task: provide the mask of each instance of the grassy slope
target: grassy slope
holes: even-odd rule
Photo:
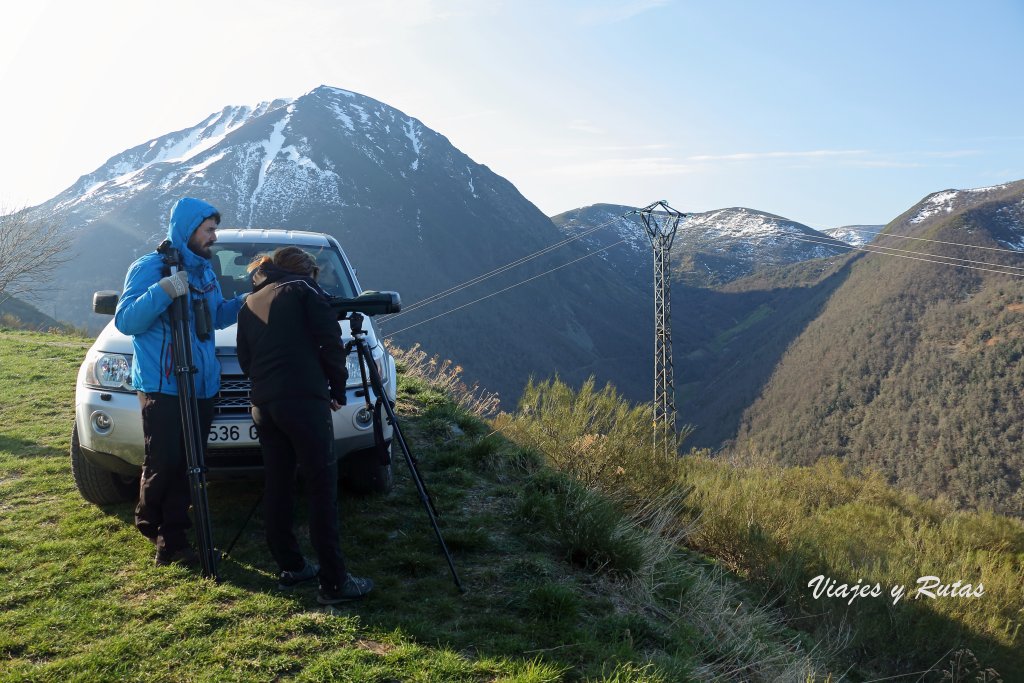
[[[951,505],[921,500],[887,486],[879,476],[855,477],[834,459],[803,468],[784,468],[771,461],[735,463],[701,454],[659,457],[650,447],[650,407],[632,407],[617,397],[612,386],[598,392],[591,383],[576,392],[557,380],[529,386],[518,410],[495,421],[514,442],[545,452],[550,463],[591,488],[618,500],[632,514],[647,518],[653,507],[659,528],[740,575],[760,589],[751,592],[782,610],[791,626],[814,636],[818,643],[832,643],[836,658],[848,663],[850,680],[889,680],[894,673],[920,680],[976,680],[970,672],[992,666],[1009,681],[1024,680],[1024,523],[994,514],[953,510]],[[834,587],[864,583],[884,594],[850,601],[845,593],[814,597],[808,583],[818,574],[832,579]],[[984,595],[945,597],[939,589],[934,600],[916,591],[919,577],[938,576],[945,584],[970,583],[972,592],[984,585]],[[906,586],[905,600],[893,604],[888,591],[899,585]],[[689,496],[679,502],[672,481],[690,488]],[[688,600],[698,599],[702,591],[689,591]]]
[[[529,454],[496,437],[481,438],[487,429],[421,380],[402,378],[400,407],[407,417],[405,426],[442,517],[441,524],[469,593],[461,597],[455,590],[403,463],[397,463],[396,491],[385,497],[343,500],[343,544],[355,573],[375,578],[378,588],[364,603],[342,610],[317,608],[312,587],[285,594],[274,590],[274,567],[263,541],[258,513],[222,570],[224,581],[216,586],[180,569],[152,567],[152,547],[133,530],[129,503],[101,509],[82,500],[73,486],[67,455],[77,368],[88,345],[88,340],[0,330],[0,680],[386,680],[492,681],[758,679],[806,669],[800,641],[763,615],[737,617],[749,598],[720,572],[681,558],[663,559],[659,599],[639,600],[636,582],[604,569],[574,565],[563,541],[527,509],[548,477]],[[258,482],[214,483],[210,495],[216,537],[223,546],[234,535],[259,492]],[[704,615],[680,596],[693,585],[700,586]]]
[[[32,305],[15,297],[6,298],[4,294],[0,292],[0,326],[7,326],[21,329],[44,330],[54,330],[63,331],[72,329],[70,325],[58,321],[43,313]]]

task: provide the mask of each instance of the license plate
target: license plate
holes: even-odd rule
[[[258,438],[256,427],[252,421],[244,422],[218,422],[213,424],[209,433],[208,440],[208,445],[258,445]]]

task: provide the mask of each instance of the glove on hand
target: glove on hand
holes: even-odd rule
[[[189,292],[187,273],[181,270],[170,276],[162,278],[158,283],[167,295],[173,299],[177,297],[185,295]]]

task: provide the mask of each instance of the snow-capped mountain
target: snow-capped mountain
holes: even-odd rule
[[[109,214],[126,201],[147,198],[157,201],[157,216],[146,216],[146,225],[161,222],[167,209],[185,190],[209,198],[233,226],[268,226],[315,206],[320,213],[331,212],[330,223],[343,224],[355,213],[365,222],[392,220],[386,213],[413,211],[417,192],[432,189],[439,172],[466,188],[467,199],[479,199],[508,184],[452,147],[445,137],[423,126],[420,121],[371,98],[324,85],[295,100],[277,100],[253,106],[227,107],[191,128],[154,139],[111,158],[103,167],[87,175],[41,208],[65,220],[69,228],[80,229]],[[384,176],[389,183],[400,179],[404,189],[384,203],[376,190]],[[420,241],[433,226],[417,220]]]
[[[930,194],[895,220],[889,231],[912,236],[927,231],[935,224],[955,214],[985,213],[986,230],[1004,247],[1024,252],[1024,200],[1020,197],[1024,189],[1024,180],[992,186],[963,190],[949,189]],[[970,226],[971,221],[967,220],[962,228],[965,234],[956,236],[956,242],[970,242],[974,231]]]
[[[747,208],[735,207],[686,215],[680,220],[672,250],[673,271],[675,276],[691,284],[715,285],[744,277],[763,267],[781,265],[847,253],[847,245],[807,226],[775,215]],[[651,246],[642,222],[632,206],[598,204],[559,214],[551,219],[566,233],[573,236],[583,234],[579,239],[593,249],[615,244],[604,256],[628,277],[650,278],[651,262]]]
[[[417,119],[370,97],[323,85],[299,97],[243,107],[228,107],[190,128],[154,138],[119,154],[34,211],[40,218],[59,222],[75,235],[75,252],[46,304],[61,319],[98,329],[110,319],[88,313],[93,290],[120,290],[129,263],[162,241],[170,208],[182,195],[203,198],[221,210],[223,226],[278,227],[326,232],[338,238],[356,268],[363,288],[399,291],[407,306],[564,240],[561,232],[508,181],[471,159]],[[648,327],[642,321],[625,332],[585,302],[591,297],[648,316],[635,302],[636,292],[620,285],[596,258],[531,279],[588,254],[581,244],[572,243],[421,309],[403,314],[383,326],[401,346],[417,343],[460,363],[470,378],[513,399],[531,374],[544,377],[557,371],[570,382],[605,358],[631,355]],[[635,368],[609,364],[609,377],[627,391]],[[457,307],[504,288],[512,288],[497,297],[461,310]]]
[[[952,213],[979,203],[998,198],[999,194],[1005,192],[1012,184],[1007,184],[963,190],[949,189],[933,193],[926,197],[908,212],[901,217],[902,222],[910,225],[919,224],[933,218],[941,218]]]
[[[100,168],[84,176],[57,197],[55,211],[71,209],[88,204],[104,204],[121,200],[145,188],[155,181],[163,182],[169,187],[173,185],[159,173],[157,164],[183,165],[183,173],[176,179],[180,182],[192,175],[203,175],[206,168],[223,157],[223,153],[208,155],[203,154],[219,144],[231,133],[251,121],[291,103],[291,100],[276,100],[272,102],[263,102],[255,106],[230,106],[208,117],[193,127],[154,139],[115,156]],[[197,158],[196,163],[187,163]],[[146,174],[152,167],[154,172]]]
[[[855,247],[860,247],[872,241],[885,227],[884,225],[848,225],[836,228],[823,230],[821,232],[835,239]]]

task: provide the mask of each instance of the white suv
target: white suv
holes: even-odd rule
[[[130,338],[120,333],[110,321],[90,348],[78,374],[70,453],[74,480],[82,496],[91,503],[104,504],[133,500],[138,494],[139,476],[145,455],[140,406],[129,379],[133,349]],[[255,256],[283,246],[298,246],[315,256],[319,269],[318,283],[333,297],[354,299],[361,289],[345,253],[334,238],[326,234],[284,230],[219,229],[211,260],[226,299],[252,289],[246,267]],[[262,457],[249,403],[250,381],[241,374],[236,351],[236,325],[216,332],[217,355],[221,365],[221,386],[215,400],[215,416],[208,440],[206,462],[211,478],[253,475],[262,469]],[[333,414],[335,449],[342,479],[358,490],[384,492],[391,488],[390,442],[392,431],[385,415],[379,415],[384,443],[376,445],[373,410],[368,409],[355,349],[348,356],[347,404]],[[363,328],[388,399],[394,402],[396,393],[395,364],[376,334],[370,318],[365,318]],[[95,313],[113,314],[117,292],[97,292],[93,305]],[[351,339],[348,320],[338,321],[344,341]],[[370,387],[370,406],[376,406],[376,396]]]

